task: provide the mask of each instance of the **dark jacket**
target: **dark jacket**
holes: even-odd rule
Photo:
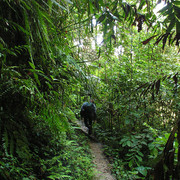
[[[87,102],[83,103],[83,104],[81,108],[81,111],[80,112],[81,118],[89,118],[93,120],[97,119],[96,118],[96,107],[94,103],[90,103]]]

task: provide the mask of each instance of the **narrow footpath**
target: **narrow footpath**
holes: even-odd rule
[[[103,155],[102,148],[102,144],[94,142],[92,142],[91,140],[90,145],[92,151],[93,161],[96,166],[95,179],[93,180],[115,180],[115,178],[111,175],[109,163],[105,156]]]
[[[102,148],[102,144],[98,142],[95,142],[94,140],[90,138],[90,142],[89,143],[91,150],[93,158],[93,162],[95,165],[95,173],[94,171],[95,179],[93,180],[116,180],[112,175],[110,169],[110,165],[106,157],[104,156]],[[87,134],[88,134],[87,128],[86,128],[82,122],[83,121],[81,121],[76,122],[81,126],[82,131]]]

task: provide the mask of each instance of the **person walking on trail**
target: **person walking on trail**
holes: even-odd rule
[[[91,98],[90,102],[87,102],[83,103],[82,108],[81,106],[80,116],[81,114],[81,119],[84,119],[84,123],[85,125],[88,129],[88,134],[91,135],[92,133],[92,121],[95,121],[96,119],[96,107],[94,103],[94,100],[92,99]]]

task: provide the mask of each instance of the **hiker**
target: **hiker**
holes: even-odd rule
[[[81,106],[80,116],[81,114],[81,119],[84,118],[84,123],[85,125],[88,129],[88,133],[89,135],[92,134],[92,121],[95,120],[96,120],[96,107],[94,103],[94,100],[91,99],[90,102],[87,102],[83,103],[82,108]]]

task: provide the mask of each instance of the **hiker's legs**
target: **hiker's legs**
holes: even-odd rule
[[[85,126],[89,128],[88,117],[86,116],[84,116],[84,122]]]
[[[92,118],[89,118],[89,129],[88,134],[91,135],[92,133]]]

